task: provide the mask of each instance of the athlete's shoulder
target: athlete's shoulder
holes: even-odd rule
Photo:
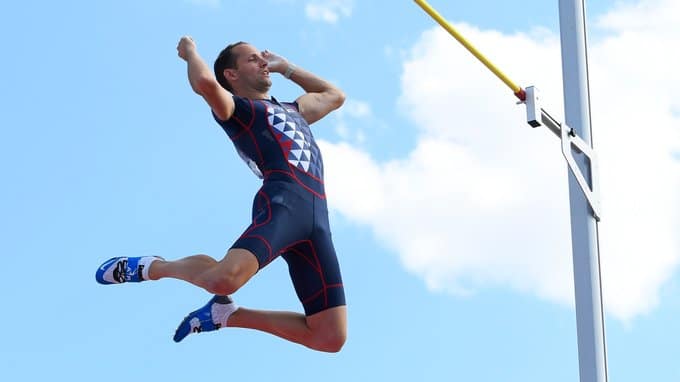
[[[250,128],[254,123],[258,113],[264,113],[265,107],[255,100],[236,95],[232,95],[235,107],[234,112],[229,120],[223,121],[216,117],[213,111],[213,115],[218,123],[224,127],[227,125],[235,125],[240,128]]]

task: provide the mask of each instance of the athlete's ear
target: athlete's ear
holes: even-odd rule
[[[226,68],[225,70],[224,68],[223,74],[226,79],[232,81],[237,79],[238,77],[237,73],[235,69]]]

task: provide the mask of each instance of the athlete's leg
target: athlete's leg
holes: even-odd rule
[[[245,308],[240,308],[229,317],[227,326],[234,327],[248,328],[266,332],[290,341],[301,344],[315,350],[330,352],[338,352],[344,345],[347,334],[347,319],[346,306],[337,306],[306,317],[302,314],[290,312],[254,310]]]
[[[288,264],[290,275],[297,294],[304,307],[306,315],[288,312],[261,311],[241,308],[232,313],[227,322],[227,326],[250,328],[266,332],[319,351],[338,352],[344,345],[347,333],[347,311],[339,266],[329,233],[320,228],[318,233],[312,237],[316,241],[302,240],[286,248],[282,256]]]
[[[262,188],[257,194],[253,203],[253,221],[220,262],[206,255],[197,255],[188,257],[175,261],[154,261],[149,268],[149,278],[155,280],[167,277],[183,280],[198,286],[214,294],[221,295],[228,295],[233,293],[248,281],[266,261],[272,261],[271,247],[278,243],[272,243],[265,239],[273,235],[280,240],[287,240],[280,233],[280,220],[288,217],[289,213],[287,207],[279,205],[273,206],[266,191]],[[255,253],[261,256],[259,261]]]
[[[243,249],[232,248],[222,260],[218,262],[211,257],[204,255],[196,255],[173,261],[155,260],[149,267],[149,278],[154,281],[163,278],[173,278],[186,281],[202,288],[213,294],[224,295],[232,294],[248,281],[259,269],[259,264],[256,257],[249,251]]]

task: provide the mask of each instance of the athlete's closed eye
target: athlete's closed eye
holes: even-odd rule
[[[249,56],[247,61],[250,62],[254,62],[265,61],[265,59],[260,55],[254,53],[250,56]]]

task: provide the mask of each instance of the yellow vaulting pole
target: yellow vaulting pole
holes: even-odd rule
[[[501,80],[508,86],[521,101],[525,101],[526,97],[525,91],[511,80],[481,53],[468,41],[452,26],[435,10],[424,0],[414,0],[418,5],[436,21],[446,30],[471,53],[479,60]]]

